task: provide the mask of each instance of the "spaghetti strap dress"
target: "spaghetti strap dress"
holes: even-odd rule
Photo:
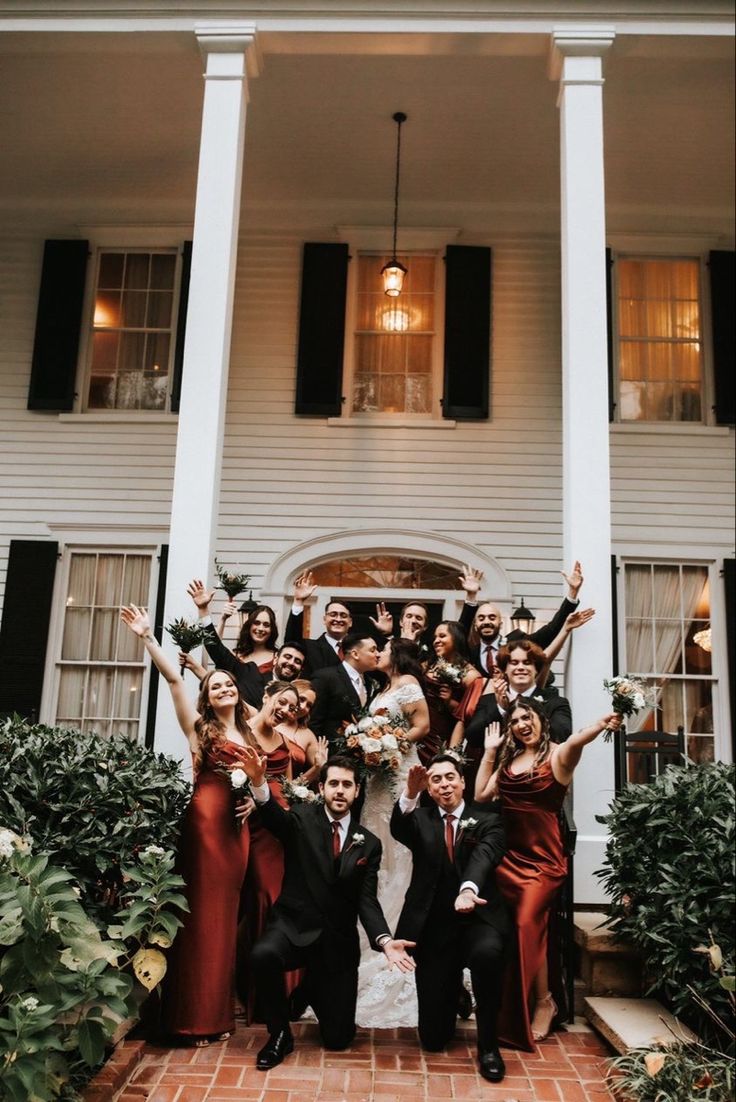
[[[553,775],[550,762],[546,761],[532,771],[515,774],[505,767],[499,776],[499,794],[502,801],[508,850],[496,871],[497,882],[504,896],[511,906],[516,918],[518,951],[507,970],[499,1022],[500,1042],[533,1052],[535,1045],[531,1032],[529,1006],[533,981],[546,956],[550,910],[568,872],[558,816],[567,790]]]

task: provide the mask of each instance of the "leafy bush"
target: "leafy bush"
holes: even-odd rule
[[[653,981],[649,991],[656,992],[703,1038],[725,1031],[713,1022],[718,1017],[728,1034],[734,1030],[733,999],[729,987],[734,970],[734,767],[722,763],[680,767],[671,766],[651,784],[626,787],[614,800],[609,814],[599,818],[610,831],[604,867],[598,874],[611,898],[611,925],[617,934],[639,947]]]
[[[74,730],[31,725],[15,716],[0,727],[0,825],[33,838],[34,852],[50,854],[54,863],[73,873],[83,891],[87,909],[102,922],[110,922],[123,886],[121,868],[153,841],[165,850],[175,849],[180,819],[188,803],[190,791],[175,760],[153,752],[123,736],[107,738]]]
[[[724,1054],[697,1045],[679,1044],[633,1049],[611,1062],[610,1085],[615,1088],[618,1096],[634,1099],[639,1102],[732,1102],[734,1095],[734,1075],[733,1060]]]

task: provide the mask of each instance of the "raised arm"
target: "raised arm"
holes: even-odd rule
[[[480,763],[476,777],[474,796],[476,802],[481,803],[490,801],[498,797],[498,772],[496,768],[496,758],[504,739],[498,722],[493,722],[487,726],[484,741],[484,753]]]
[[[184,683],[176,666],[165,653],[154,636],[148,614],[145,610],[133,605],[121,608],[121,618],[128,628],[141,639],[154,664],[169,686],[178,722],[182,730],[188,739],[192,750],[196,750],[196,734],[194,729],[197,713],[185,690]]]
[[[623,718],[619,713],[610,713],[589,726],[570,735],[567,741],[555,747],[552,752],[551,759],[552,772],[556,780],[563,784],[570,784],[575,769],[580,760],[584,747],[595,740],[604,730],[617,731],[621,725]]]
[[[551,643],[544,647],[545,654],[548,660],[547,672],[551,663],[571,636],[572,632],[590,621],[596,613],[593,608],[583,610],[577,609],[567,616],[560,630]]]

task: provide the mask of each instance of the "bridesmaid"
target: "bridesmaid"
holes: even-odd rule
[[[551,743],[548,719],[538,701],[525,697],[513,703],[502,734],[498,723],[491,723],[486,730],[484,754],[476,777],[475,798],[479,804],[500,797],[502,801],[508,852],[496,870],[498,886],[516,913],[518,954],[516,969],[508,968],[498,1029],[501,1041],[529,1051],[550,1032],[558,1010],[549,987],[547,936],[550,910],[568,872],[558,814],[585,746],[605,730],[617,730],[623,718],[614,713],[573,734],[562,744]],[[534,1002],[534,1013],[530,1021],[530,1002]]]
[[[267,676],[272,673],[277,645],[278,629],[274,611],[267,605],[258,605],[245,615],[233,652],[240,659],[254,662],[262,675]],[[237,610],[237,602],[227,602],[223,607],[218,628],[218,635],[222,636],[227,621]]]
[[[234,1029],[233,977],[235,964],[239,898],[249,858],[250,831],[247,825],[237,823],[235,797],[227,774],[242,764],[244,748],[256,746],[247,725],[244,703],[233,679],[226,671],[214,670],[204,676],[196,706],[188,699],[181,676],[155,640],[147,613],[135,606],[121,608],[121,619],[141,640],[170,689],[179,724],[188,741],[194,763],[194,786],[192,798],[183,821],[179,843],[178,868],[186,883],[185,893],[190,909],[168,955],[168,966],[162,989],[162,1026],[166,1034],[175,1036],[199,1047],[228,1037]]]
[[[444,621],[436,626],[432,645],[436,659],[430,664],[425,673],[423,686],[429,710],[430,734],[417,746],[421,763],[426,766],[442,747],[449,744],[459,716],[460,704],[467,688],[482,676],[469,661],[465,636],[459,623],[455,621]],[[458,672],[458,680],[451,684],[440,673],[443,663],[455,667]]]
[[[324,738],[318,738],[309,726],[309,720],[316,698],[316,693],[310,681],[303,679],[296,679],[290,683],[298,692],[298,710],[293,724],[280,726],[279,730],[283,733],[288,741],[292,764],[292,770],[294,777],[299,779],[300,783],[316,787],[321,767],[326,762],[328,755],[328,741]]]

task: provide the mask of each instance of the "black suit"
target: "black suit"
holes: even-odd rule
[[[288,1028],[289,1016],[283,977],[284,971],[305,966],[304,988],[320,1024],[324,1046],[341,1050],[351,1044],[355,1031],[355,1013],[360,948],[357,927],[358,916],[374,949],[378,938],[390,933],[376,894],[382,850],[380,841],[351,817],[347,838],[337,862],[333,859],[331,830],[324,806],[299,804],[287,813],[273,798],[259,808],[264,824],[283,842],[285,863],[281,894],[270,912],[267,928],[253,949],[252,961],[259,999],[264,1007],[268,1029],[273,1034]],[[352,841],[356,833],[364,840]]]
[[[555,690],[545,689],[535,689],[533,696],[537,698],[541,697],[541,706],[550,723],[550,737],[556,744],[566,741],[572,731],[572,716],[569,701]],[[486,725],[494,722],[505,723],[505,718],[498,709],[495,694],[487,693],[480,697],[476,710],[465,726],[465,737],[469,749],[482,752]],[[506,716],[510,710],[510,706],[506,710]]]
[[[306,655],[302,676],[310,679],[318,670],[340,666],[341,660],[327,637],[325,632],[316,639],[303,639],[304,623],[303,613],[296,613],[290,612],[284,636],[284,641],[300,641]]]
[[[204,640],[205,647],[216,668],[230,673],[234,679],[241,695],[249,704],[258,709],[262,706],[266,680],[260,672],[256,663],[252,661],[243,661],[236,657],[223,643],[212,624],[205,625]]]
[[[340,733],[343,723],[351,721],[364,707],[342,662],[338,666],[331,668],[322,668],[311,680],[317,696],[310,718],[310,727],[318,737],[326,737],[331,745]],[[377,684],[369,674],[364,676],[368,704],[377,689]]]
[[[573,602],[565,598],[552,619],[545,625],[528,635],[519,631],[512,631],[506,639],[500,638],[496,641],[499,646],[521,639],[528,639],[544,649],[548,645],[552,643],[561,630],[568,616],[578,608],[579,602]],[[471,628],[479,605],[470,605],[466,603],[463,608],[459,622],[467,637]],[[469,648],[470,661],[482,674],[487,675],[488,671],[485,666],[481,664],[480,655],[480,645]]]
[[[475,1000],[479,1052],[486,1052],[496,1044],[496,1020],[501,990],[501,981],[511,925],[507,907],[495,882],[494,870],[507,850],[501,816],[497,811],[466,803],[461,820],[476,820],[464,829],[457,825],[454,866],[450,861],[445,845],[443,820],[436,805],[403,814],[397,802],[391,818],[391,835],[412,850],[413,874],[396,930],[396,937],[416,942],[416,982],[419,1011],[418,1025],[421,1044],[433,1052],[445,1047],[455,1033],[459,991],[463,967],[470,967]],[[453,908],[462,882],[473,881],[488,904],[476,907],[472,913],[460,916]]]

